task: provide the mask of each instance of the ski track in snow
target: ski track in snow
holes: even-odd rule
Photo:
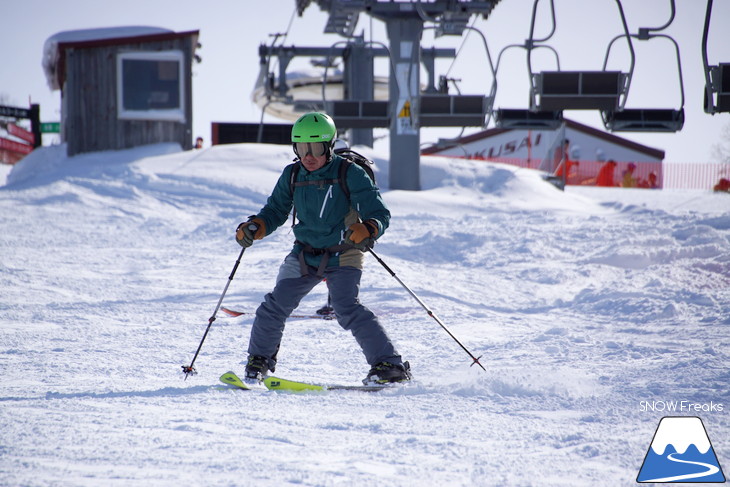
[[[698,192],[571,188],[562,194],[530,171],[479,162],[423,157],[421,192],[388,191],[386,157],[363,150],[377,161],[377,178],[394,218],[374,250],[484,364],[488,372],[469,366],[470,359],[376,261],[368,257],[360,299],[377,313],[414,371],[415,381],[401,388],[368,394],[355,392],[295,394],[220,390],[217,377],[227,370],[242,371],[252,316],[230,318],[219,312],[195,365],[200,373],[184,381],[179,367],[190,362],[240,249],[232,238],[236,225],[261,207],[290,156],[288,148],[260,145],[219,146],[193,153],[162,145],[66,158],[59,147],[38,151],[14,168],[0,194],[0,486],[186,485],[583,486],[632,485],[662,412],[640,411],[640,401],[680,401],[725,404],[725,412],[701,413],[721,463],[730,456],[730,371],[730,196]],[[276,375],[320,382],[358,382],[368,369],[353,339],[332,320],[290,320],[285,334]],[[294,239],[287,224],[246,252],[223,304],[252,312],[273,285],[277,269]],[[326,287],[320,285],[298,308],[310,314],[326,302]]]

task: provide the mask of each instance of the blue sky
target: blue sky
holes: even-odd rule
[[[327,47],[343,39],[323,32],[326,16],[315,3],[300,17],[294,15],[295,0],[221,0],[206,3],[190,0],[130,0],[118,3],[83,0],[26,0],[19,2],[1,0],[4,24],[0,37],[3,67],[0,73],[0,101],[25,107],[30,100],[41,105],[42,121],[55,121],[60,119],[60,93],[49,91],[40,65],[45,40],[57,32],[78,29],[138,25],[162,27],[177,31],[200,30],[202,64],[194,66],[194,134],[209,140],[212,121],[257,122],[262,114],[249,98],[258,72],[258,45],[271,41],[270,33],[289,31],[286,44]],[[704,81],[701,59],[701,40],[706,4],[698,0],[677,0],[676,21],[664,32],[674,37],[680,46],[684,80],[686,121],[684,129],[677,134],[616,134],[667,152],[667,162],[705,162],[711,160],[712,146],[719,141],[724,127],[730,125],[730,114],[707,115],[701,110]],[[563,70],[600,70],[609,41],[622,32],[614,0],[556,0],[557,30],[549,42],[558,52]],[[637,60],[627,108],[679,108],[680,96],[674,49],[664,38],[635,44]],[[437,62],[437,73],[461,79],[460,88],[464,94],[487,94],[492,82],[482,41],[476,36],[434,38],[432,31],[425,31],[422,46],[463,48],[457,60]],[[505,45],[522,44],[529,34],[533,0],[501,0],[488,19],[478,19],[474,25],[485,34],[494,59]],[[528,101],[528,79],[524,49],[510,49],[504,52],[498,75],[498,89],[495,107],[526,108]],[[657,27],[669,20],[669,0],[623,0],[630,32],[635,33],[639,27]],[[730,62],[730,30],[720,24],[721,19],[730,19],[730,2],[715,1],[709,47],[709,63]],[[388,43],[383,24],[362,15],[356,30],[377,41]],[[566,111],[565,117],[599,128],[603,127],[597,111]],[[628,71],[628,60],[619,41],[612,50],[608,68]],[[536,35],[543,36],[549,31],[548,0],[539,2]],[[543,49],[533,55],[533,70],[555,69],[555,58]],[[427,129],[422,132],[422,143],[459,134],[457,129]],[[388,66],[383,62],[376,65],[377,74],[387,75]],[[304,67],[306,60],[294,60],[291,68]],[[281,122],[267,115],[266,121]],[[478,129],[467,127],[466,134]]]

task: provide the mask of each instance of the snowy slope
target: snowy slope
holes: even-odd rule
[[[237,223],[260,208],[292,153],[285,147],[258,145],[220,146],[196,152],[180,152],[176,146],[160,145],[66,158],[62,146],[35,152],[14,168],[0,197],[0,485],[47,486],[147,485],[464,486],[609,486],[633,484],[660,418],[671,413],[646,409],[643,401],[725,405],[723,410],[675,412],[702,417],[722,466],[730,463],[730,353],[730,198],[724,194],[572,187],[562,194],[530,171],[480,162],[423,158],[421,192],[388,191],[386,156],[366,151],[378,164],[377,176],[394,218],[375,250],[483,362],[488,372],[469,367],[469,358],[377,262],[369,258],[360,298],[378,314],[414,371],[416,382],[400,389],[378,393],[283,394],[218,391],[217,376],[230,369],[242,371],[251,319],[217,317],[196,364],[200,374],[183,382],[180,366],[190,362],[240,249],[232,237]],[[368,369],[353,339],[332,321],[291,320],[288,324],[276,373],[287,378],[356,383]],[[287,225],[246,252],[223,304],[252,311],[273,285],[277,268],[294,239]],[[311,313],[326,302],[324,285],[301,303],[300,311]]]

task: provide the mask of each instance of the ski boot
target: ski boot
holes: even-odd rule
[[[412,377],[410,373],[410,364],[406,360],[402,365],[394,364],[387,362],[381,362],[373,366],[369,372],[366,378],[362,381],[364,385],[371,385],[392,383],[409,381]]]
[[[244,382],[250,384],[260,384],[268,374],[269,368],[269,361],[266,357],[255,355],[249,356],[245,371]]]
[[[326,305],[316,311],[316,314],[321,316],[325,319],[327,320],[331,320],[335,318],[336,317],[334,309],[332,306]]]

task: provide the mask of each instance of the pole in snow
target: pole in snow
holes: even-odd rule
[[[240,263],[243,254],[245,250],[245,247],[243,247],[228,278],[228,280],[222,294],[219,299],[216,307],[212,315],[209,319],[208,325],[203,336],[195,354],[189,366],[182,365],[182,369],[185,374],[185,381],[189,375],[195,375],[197,372],[193,366],[196,360],[213,322],[215,321],[217,313],[226,294],[229,286],[233,278]]]
[[[475,357],[453,334],[436,315],[426,305],[394,272],[370,247],[368,250],[385,269],[385,270],[391,274],[426,311],[459,346],[470,356],[473,361],[471,365],[479,365],[480,368],[486,372],[486,370],[479,360],[482,356]]]

